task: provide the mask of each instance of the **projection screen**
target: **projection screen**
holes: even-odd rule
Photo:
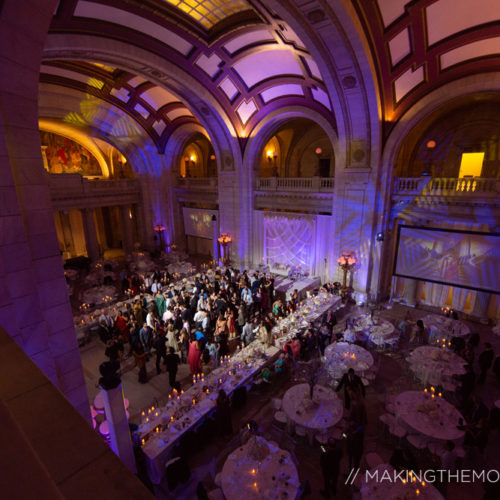
[[[212,215],[218,217],[218,211],[183,207],[183,213],[185,232],[186,235],[201,237],[202,238],[213,239],[214,233],[213,228]]]
[[[413,226],[400,225],[398,229],[393,275],[403,277],[410,278],[491,293],[500,293],[500,233],[485,233],[470,231],[447,230]]]

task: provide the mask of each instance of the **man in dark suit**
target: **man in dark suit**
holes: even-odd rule
[[[493,362],[494,356],[494,352],[490,343],[486,342],[485,344],[485,349],[480,355],[478,359],[478,363],[480,368],[480,374],[478,380],[478,384],[483,384],[485,381],[487,372],[490,368]]]
[[[353,368],[350,368],[346,374],[344,374],[336,390],[338,393],[344,386],[344,397],[345,405],[346,409],[350,409],[350,398],[348,392],[348,388],[356,392],[360,393],[364,398],[365,394],[365,388],[363,383],[360,377],[356,375]]]
[[[336,497],[337,491],[337,485],[340,467],[340,463],[343,455],[342,449],[339,443],[332,438],[329,439],[326,447],[321,447],[320,463],[323,475],[324,483],[324,489],[319,492],[326,498],[330,498],[330,494]]]

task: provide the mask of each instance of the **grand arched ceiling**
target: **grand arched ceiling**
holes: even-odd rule
[[[132,117],[149,135],[159,151],[163,151],[166,143],[172,133],[178,126],[188,123],[199,123],[188,108],[172,93],[142,77],[123,70],[96,63],[66,60],[46,61],[41,67],[40,80],[42,84],[49,84],[77,90],[95,98],[96,105],[102,100],[120,109]]]
[[[170,64],[195,78],[216,99],[231,122],[239,138],[246,138],[263,116],[283,106],[298,105],[314,109],[334,124],[334,111],[317,65],[298,36],[283,22],[261,8],[258,10],[245,1],[165,0],[62,0],[55,12],[49,34],[62,34],[91,35],[131,43],[165,59]],[[42,70],[42,81],[86,90],[120,107],[136,118],[149,133],[162,151],[175,126],[197,119],[190,110],[190,103],[176,97],[168,88],[155,85],[141,76],[117,69],[75,60],[51,60],[46,57]]]
[[[413,104],[433,90],[452,81],[468,75],[496,71],[500,68],[500,1],[494,0],[353,0],[354,4],[372,49],[372,56],[376,63],[384,117],[387,132]]]

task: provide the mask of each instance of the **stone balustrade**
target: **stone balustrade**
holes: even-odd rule
[[[398,196],[429,196],[469,198],[499,198],[500,192],[500,179],[484,178],[432,178],[427,176],[416,178],[395,178],[394,182],[393,195]]]
[[[334,178],[326,177],[298,178],[274,177],[266,177],[264,178],[256,178],[255,187],[255,191],[263,191],[314,192],[334,192]]]
[[[105,179],[97,178],[93,179],[85,178],[78,174],[48,174],[48,181],[52,202],[55,209],[67,209],[87,207],[108,206],[135,203],[139,202],[140,194],[140,189],[139,182],[135,179]]]

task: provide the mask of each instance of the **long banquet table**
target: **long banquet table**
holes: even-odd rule
[[[196,428],[211,413],[215,410],[218,391],[222,389],[229,395],[237,388],[244,386],[260,372],[264,366],[274,360],[288,339],[296,335],[298,329],[310,324],[330,309],[338,307],[341,298],[322,291],[317,296],[306,300],[296,312],[280,321],[273,330],[275,345],[266,349],[260,340],[256,340],[226,360],[222,365],[205,376],[203,380],[197,382],[183,393],[176,396],[160,408],[156,408],[143,416],[143,421],[139,427],[139,435],[143,443],[143,450],[146,456],[150,480],[157,485],[161,480],[164,466],[172,450],[186,432]]]

